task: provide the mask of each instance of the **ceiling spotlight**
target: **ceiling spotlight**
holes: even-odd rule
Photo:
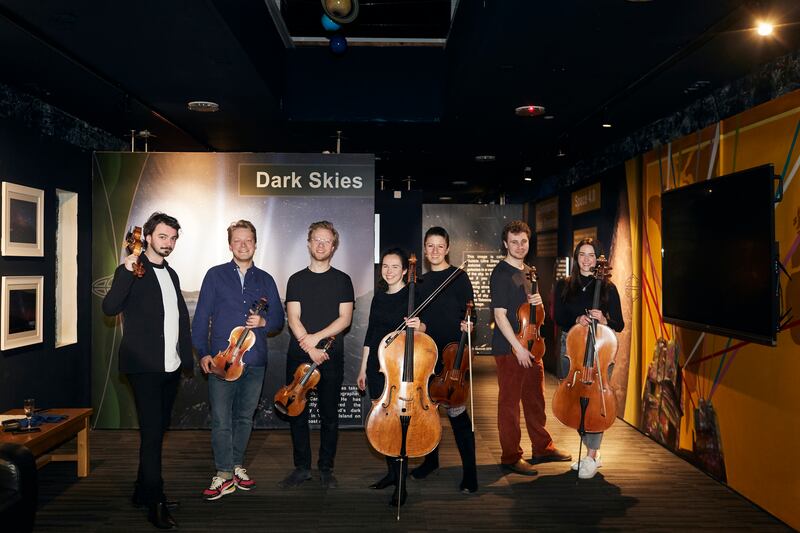
[[[552,114],[548,114],[541,117],[545,120],[552,120],[556,117]]]
[[[533,105],[528,105],[526,106],[520,106],[515,109],[515,115],[523,117],[533,117],[541,115],[545,113],[545,107],[541,106]]]
[[[475,161],[480,162],[490,162],[495,160],[496,159],[494,155],[487,154],[485,155],[476,155],[474,158]]]
[[[758,35],[763,36],[768,36],[772,34],[774,29],[774,25],[768,22],[762,21],[757,24],[756,31]]]
[[[562,149],[558,149],[556,156],[557,157],[561,158],[566,156],[566,152]]]
[[[454,199],[450,196],[441,196],[440,195],[439,200],[444,201],[448,201]]]
[[[525,176],[523,181],[530,182],[532,181],[532,177],[528,176]]]
[[[612,124],[608,122],[604,122],[603,124],[602,122],[602,128],[611,128],[612,126]]]
[[[463,180],[457,180],[450,182],[455,186],[465,186],[469,183],[467,181]]]
[[[219,110],[219,106],[216,102],[206,101],[189,101],[187,106],[190,111],[201,112],[216,112]]]

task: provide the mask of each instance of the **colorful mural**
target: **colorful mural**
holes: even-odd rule
[[[800,166],[800,91],[796,91],[648,152],[626,166],[633,251],[630,262],[641,275],[641,312],[634,315],[639,318],[638,342],[642,348],[637,356],[632,348],[628,398],[624,418],[660,443],[668,447],[797,529],[800,528],[800,471],[791,466],[800,425],[800,389],[792,380],[800,371],[800,187],[796,175]],[[770,162],[781,175],[783,199],[775,206],[775,236],[787,275],[780,277],[781,328],[775,348],[677,327],[664,322],[661,312],[661,193],[666,190]],[[732,290],[729,301],[719,302],[719,306],[736,305],[736,293]],[[638,389],[639,405],[635,409],[630,399]]]

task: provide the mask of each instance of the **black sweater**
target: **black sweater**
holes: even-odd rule
[[[408,294],[408,285],[393,295],[385,292],[376,292],[372,300],[367,331],[364,341],[364,346],[369,347],[367,368],[369,372],[378,372],[378,352],[382,338],[400,325],[407,314]]]
[[[436,343],[441,358],[441,352],[448,343],[460,341],[461,336],[460,323],[464,319],[467,301],[474,299],[472,285],[466,272],[461,269],[448,286],[439,293],[435,298],[422,312],[420,316],[421,320],[426,326],[426,333],[431,336]],[[456,269],[453,265],[444,270],[427,272],[420,280],[417,285],[418,296],[417,301],[417,306],[442,284]]]
[[[112,316],[122,313],[124,329],[119,351],[119,373],[128,373],[165,372],[164,335],[164,312],[162,292],[154,268],[166,268],[172,280],[177,294],[179,315],[178,353],[181,360],[181,368],[193,369],[193,361],[188,310],[180,288],[178,275],[164,260],[163,265],[153,265],[143,253],[139,258],[146,269],[143,278],[138,278],[123,265],[119,265],[115,271],[111,287],[102,302],[102,310],[107,315]]]
[[[565,332],[575,325],[578,316],[585,315],[587,310],[592,308],[596,280],[590,276],[581,276],[580,285],[586,290],[579,290],[575,296],[567,301],[562,300],[562,295],[565,285],[565,280],[560,280],[557,284],[554,296],[554,318],[559,327]],[[619,294],[615,285],[608,283],[607,292],[607,303],[600,302],[600,308],[608,322],[608,326],[619,333],[624,327]]]

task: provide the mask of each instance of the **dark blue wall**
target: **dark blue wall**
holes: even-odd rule
[[[0,352],[0,412],[22,405],[24,398],[36,398],[38,408],[90,406],[90,341],[91,255],[91,147],[105,134],[32,98],[15,93],[7,87],[0,85],[0,179],[44,190],[44,234],[45,254],[43,258],[23,257],[0,257],[0,275],[44,275],[43,343]],[[78,193],[79,240],[77,254],[79,264],[78,279],[78,343],[55,349],[55,285],[57,204],[56,189]],[[108,137],[108,147],[118,149],[120,142]]]

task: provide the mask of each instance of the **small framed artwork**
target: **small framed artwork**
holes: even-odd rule
[[[8,182],[2,182],[2,207],[1,250],[2,256],[36,256],[40,257],[44,255],[43,231],[44,221],[44,191]]]
[[[0,350],[6,350],[43,342],[42,312],[43,304],[43,276],[3,276],[0,309]]]

